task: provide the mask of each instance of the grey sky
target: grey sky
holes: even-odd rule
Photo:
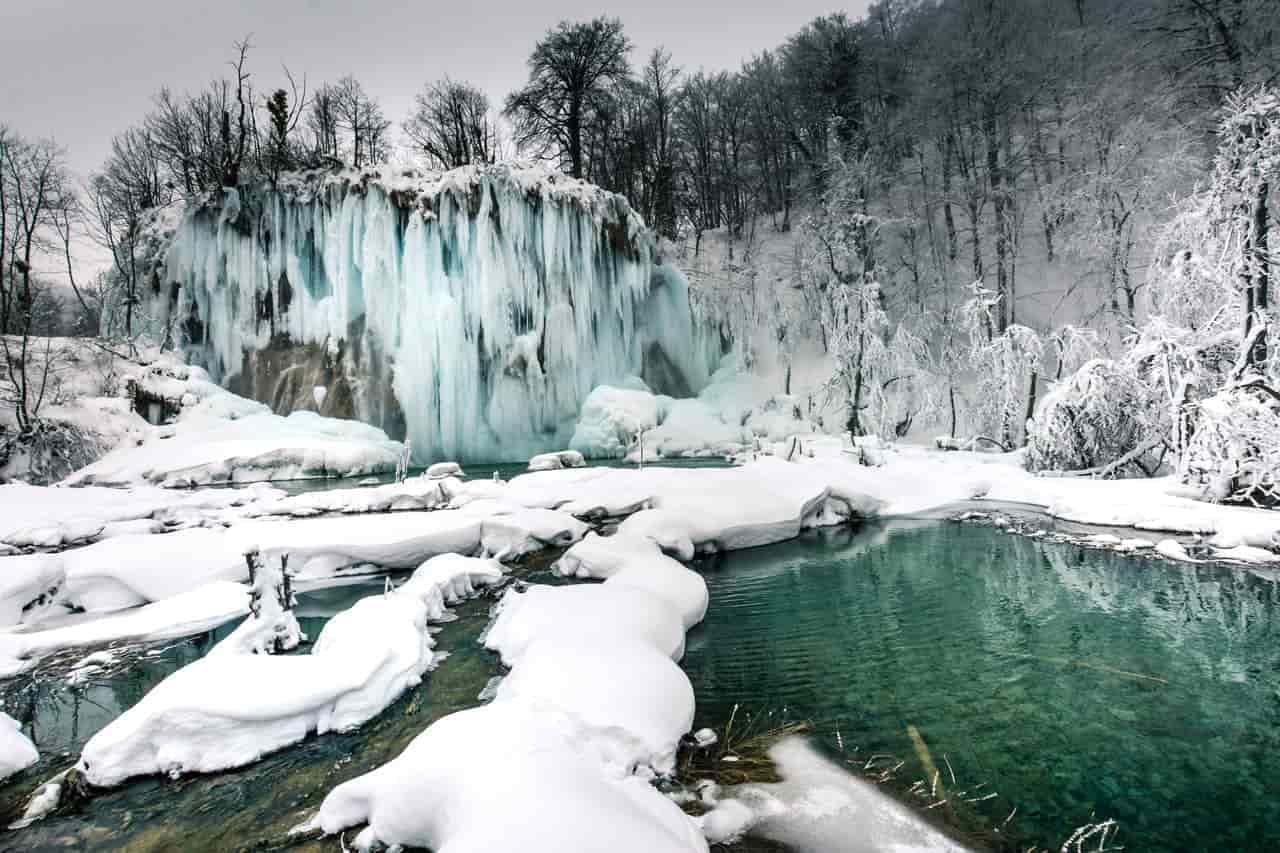
[[[842,9],[861,16],[867,1],[853,0],[842,8],[837,0],[699,3],[694,0],[642,0],[606,4],[576,0],[378,0],[365,4],[320,0],[34,0],[0,0],[0,120],[28,137],[56,137],[81,177],[96,169],[108,153],[110,138],[135,122],[149,109],[152,96],[162,86],[191,91],[226,73],[234,40],[252,35],[251,69],[256,88],[262,93],[285,83],[281,62],[313,84],[353,73],[379,101],[397,128],[423,84],[446,74],[485,88],[496,105],[525,79],[525,60],[537,38],[560,19],[586,19],[602,13],[620,17],[635,47],[632,59],[638,62],[655,46],[665,45],[685,70],[737,68],[750,55],[776,46],[813,17]]]

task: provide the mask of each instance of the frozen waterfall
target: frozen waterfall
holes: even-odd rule
[[[705,385],[721,354],[720,332],[691,313],[687,282],[678,271],[659,262],[653,238],[624,198],[540,166],[503,164],[424,174],[410,171],[300,173],[285,176],[276,184],[230,191],[169,220],[152,281],[158,315],[177,345],[231,389],[267,402],[280,412],[320,406],[325,414],[359,418],[410,438],[417,459],[516,460],[566,445],[583,400],[595,386],[641,375],[656,391],[686,397]]]

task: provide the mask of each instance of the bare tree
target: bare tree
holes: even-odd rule
[[[32,268],[36,257],[52,250],[56,245],[59,217],[73,194],[63,151],[52,140],[26,141],[11,133],[0,134],[0,183],[4,186],[2,203],[6,248],[3,275],[7,279],[5,327],[0,330],[0,347],[4,351],[6,385],[20,432],[31,428],[45,399],[51,360],[46,356],[41,370],[32,370],[33,335],[52,331],[48,318],[59,313],[58,307],[43,290]]]
[[[626,79],[629,73],[627,57],[631,44],[624,34],[620,19],[600,17],[585,23],[563,21],[537,44],[528,61],[530,76],[524,87],[508,96],[505,112],[515,125],[517,145],[557,157],[574,177],[583,177],[585,164],[583,143],[586,132],[584,125],[592,111],[608,96],[609,87]]]
[[[388,141],[386,133],[391,124],[384,116],[380,105],[366,93],[359,81],[349,74],[333,86],[330,93],[337,129],[345,130],[350,136],[350,161],[357,169],[385,159],[388,152]]]
[[[498,133],[487,96],[474,85],[445,78],[429,85],[416,96],[414,109],[401,127],[413,146],[434,165],[443,169],[450,169],[473,163],[492,163],[496,158]]]

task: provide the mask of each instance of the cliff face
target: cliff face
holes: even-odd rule
[[[156,314],[189,357],[230,388],[286,412],[304,407],[371,422],[411,441],[417,459],[516,460],[566,444],[583,400],[593,387],[639,374],[659,391],[676,395],[693,394],[705,384],[721,353],[719,333],[691,313],[685,277],[657,259],[652,236],[624,198],[537,166],[503,164],[427,175],[409,172],[305,173],[285,176],[274,186],[243,187],[190,209],[170,223],[152,280]]]

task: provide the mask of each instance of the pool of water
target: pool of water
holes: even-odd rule
[[[977,847],[997,850],[1058,849],[1075,826],[1114,817],[1126,850],[1271,850],[1280,834],[1280,647],[1277,582],[1228,567],[1171,563],[1013,536],[997,528],[931,521],[890,523],[811,534],[793,542],[698,560],[712,593],[707,619],[691,633],[684,663],[698,694],[698,723],[722,731],[729,716],[811,721],[817,745],[860,776],[903,763],[882,785]],[[0,833],[0,851],[107,849],[135,851],[339,850],[335,839],[288,845],[287,831],[310,815],[333,786],[394,758],[425,727],[444,714],[477,704],[477,695],[500,666],[478,643],[492,600],[480,599],[458,607],[457,620],[438,627],[437,648],[450,656],[421,684],[356,733],[314,737],[241,770],[207,776],[133,781],[20,831]],[[129,650],[125,662],[70,683],[66,673],[83,652],[48,662],[33,677],[0,683],[5,710],[30,721],[43,759],[0,789],[0,818],[10,819],[37,782],[71,765],[84,742],[170,672],[205,653],[229,628],[195,638]],[[328,617],[383,586],[381,579],[299,595],[303,629],[314,638]],[[915,728],[953,801],[931,811],[912,783],[928,775],[909,727]],[[537,582],[550,582],[545,558],[519,574]]]
[[[1113,817],[1120,825],[1119,843],[1129,851],[1273,850],[1280,846],[1280,595],[1277,583],[1230,567],[1174,563],[1028,539],[983,526],[930,522],[890,524],[808,536],[792,542],[700,561],[713,602],[706,619],[691,635],[685,663],[698,695],[698,723],[722,730],[733,711],[810,722],[824,751],[864,776],[874,755],[873,770],[905,762],[884,784],[891,792],[922,807],[932,801],[910,791],[912,783],[929,775],[907,727],[915,727],[947,790],[967,793],[928,813],[983,846],[1003,850],[1058,849],[1076,826]]]

